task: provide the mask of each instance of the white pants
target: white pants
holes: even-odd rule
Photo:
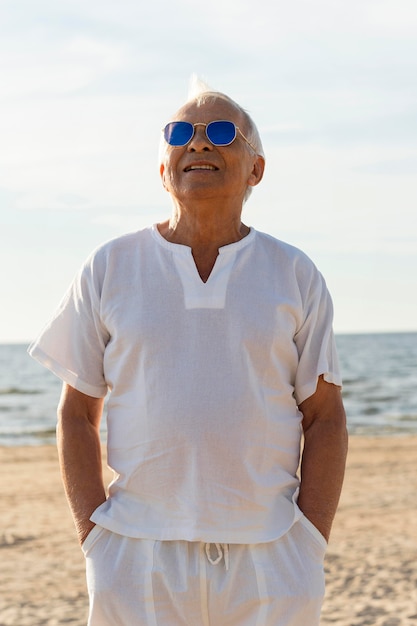
[[[324,593],[324,576],[323,563],[326,546],[325,540],[309,520],[304,517],[283,537],[271,543],[243,545],[208,544],[182,541],[158,541],[125,537],[96,526],[84,542],[83,549],[86,558],[87,582],[90,600],[89,626],[318,626]]]

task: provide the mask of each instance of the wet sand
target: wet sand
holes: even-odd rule
[[[417,626],[417,436],[379,438],[351,437],[346,480],[326,559],[327,592],[322,617],[322,625],[351,626]],[[81,626],[86,624],[88,598],[86,593],[83,556],[79,548],[61,485],[55,448],[51,446],[0,448],[0,459],[3,479],[0,508],[0,626],[54,626],[62,624]]]

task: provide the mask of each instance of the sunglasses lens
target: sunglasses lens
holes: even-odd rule
[[[183,146],[187,144],[190,140],[193,135],[194,129],[192,124],[188,122],[182,121],[178,121],[176,122],[172,122],[167,124],[164,129],[164,137],[168,144],[172,146]]]
[[[206,129],[206,133],[209,139],[214,145],[219,146],[224,146],[228,145],[233,142],[236,137],[236,128],[233,122],[227,121],[214,121],[209,123]]]

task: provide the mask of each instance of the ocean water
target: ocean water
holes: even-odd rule
[[[348,427],[351,434],[371,435],[399,435],[405,433],[417,433],[417,333],[395,333],[391,334],[372,334],[340,335],[336,337],[344,383],[343,394],[348,420]],[[27,345],[0,345],[0,445],[36,445],[55,442],[56,409],[62,384],[55,376],[32,360],[26,353]]]

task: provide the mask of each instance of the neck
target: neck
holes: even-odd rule
[[[250,229],[241,222],[240,211],[235,214],[223,214],[212,206],[210,211],[196,211],[194,206],[192,211],[181,210],[176,206],[170,219],[158,225],[159,232],[167,241],[188,246],[192,249],[192,253],[199,273],[204,283],[208,278],[217,258],[219,248],[236,242],[248,235]]]
[[[169,220],[158,225],[161,235],[170,242],[186,245],[193,249],[215,249],[239,241],[249,233],[249,228],[241,222],[241,208],[233,212],[229,210],[223,211],[211,203],[208,207],[194,205],[190,211],[185,207],[175,204],[173,212]]]

